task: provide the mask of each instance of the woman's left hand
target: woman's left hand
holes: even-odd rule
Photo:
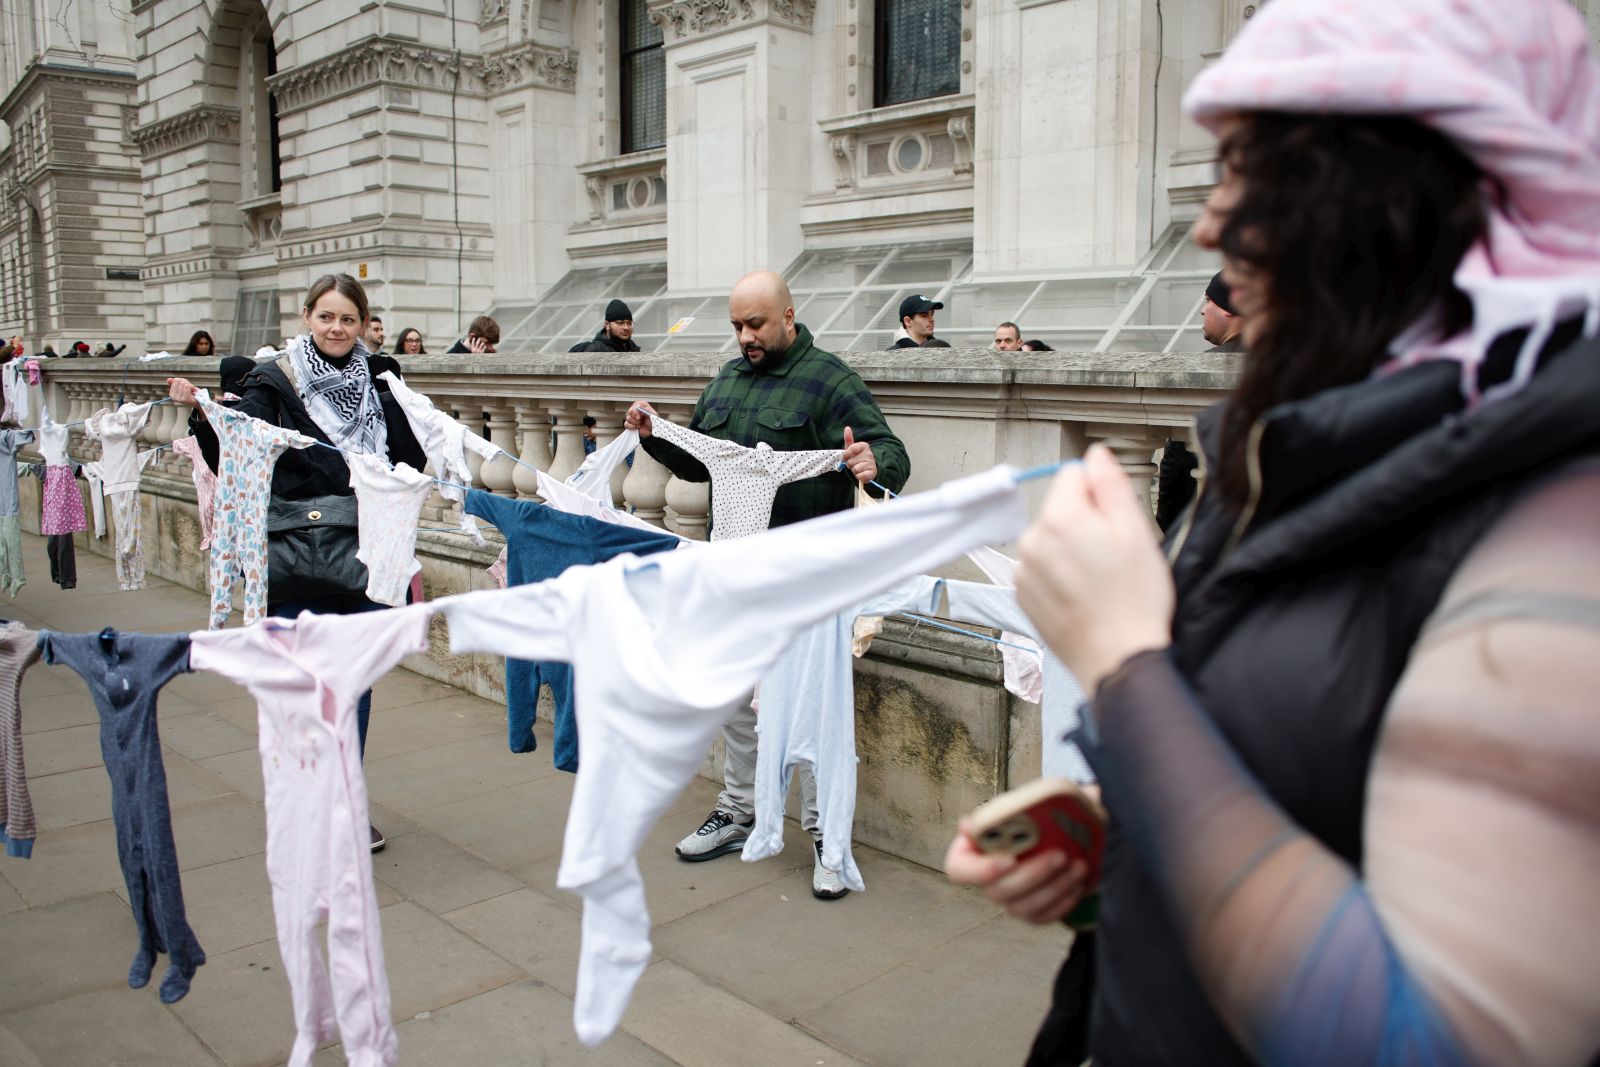
[[[1169,645],[1175,596],[1169,569],[1161,551],[1153,518],[1110,450],[1098,444],[1087,452],[1084,462],[1066,467],[1056,477],[1040,514],[1021,539],[1016,584],[1018,601],[1039,629],[1042,638],[1072,671],[1091,697],[1101,681],[1133,654]]]

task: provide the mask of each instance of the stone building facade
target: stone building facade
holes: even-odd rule
[[[501,348],[555,351],[595,330],[605,299],[629,298],[644,347],[707,349],[727,344],[717,298],[743,270],[767,266],[793,275],[804,318],[832,348],[882,348],[891,338],[899,294],[932,290],[947,304],[940,332],[957,343],[986,344],[992,324],[1010,317],[1061,347],[1163,350],[1198,346],[1198,291],[1214,263],[1185,249],[1183,235],[1214,177],[1211,140],[1179,114],[1181,90],[1266,0],[373,0],[14,0],[0,19],[0,122],[0,329],[59,345],[80,339],[178,351],[195,328],[208,328],[224,348],[248,350],[292,330],[297,291],[324,270],[361,274],[391,333],[416,325],[440,351],[473,315],[492,308],[508,335]]]

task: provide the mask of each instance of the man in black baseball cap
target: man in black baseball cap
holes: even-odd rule
[[[1208,284],[1202,306],[1202,333],[1206,341],[1215,346],[1209,351],[1238,352],[1242,346],[1243,318],[1237,312],[1231,302],[1230,290],[1219,271]]]
[[[631,339],[634,327],[631,309],[620,299],[612,299],[607,305],[604,324],[593,340],[575,345],[568,351],[577,352],[637,352],[641,350]]]
[[[924,296],[917,294],[905,298],[899,306],[899,320],[904,336],[897,339],[891,348],[901,348],[920,347],[933,337],[935,326],[934,312],[943,308],[943,303],[930,300]]]

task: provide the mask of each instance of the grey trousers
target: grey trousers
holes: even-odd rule
[[[723,772],[725,787],[717,801],[716,808],[736,814],[742,821],[754,816],[754,783],[757,761],[757,715],[748,702],[742,702],[739,711],[724,725],[722,733],[725,749]],[[795,770],[801,790],[801,826],[815,837],[818,833],[817,787],[813,769],[809,763],[800,763]]]

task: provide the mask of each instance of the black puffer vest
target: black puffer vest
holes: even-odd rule
[[[1224,506],[1205,492],[1169,542],[1178,594],[1174,633],[1179,662],[1209,713],[1251,772],[1294,821],[1359,869],[1366,778],[1380,721],[1422,625],[1466,554],[1529,485],[1576,459],[1600,452],[1600,342],[1573,343],[1577,326],[1568,324],[1547,348],[1551,355],[1526,390],[1465,417],[1457,365],[1433,362],[1280,406],[1266,413],[1252,436],[1252,494],[1244,509]],[[1196,980],[1154,885],[1113,823],[1101,906],[1091,1044],[1096,1067],[1252,1063],[1213,1009]],[[1215,467],[1219,408],[1201,419],[1200,436],[1207,467]],[[1501,363],[1521,342],[1511,334],[1495,346],[1490,363]]]

